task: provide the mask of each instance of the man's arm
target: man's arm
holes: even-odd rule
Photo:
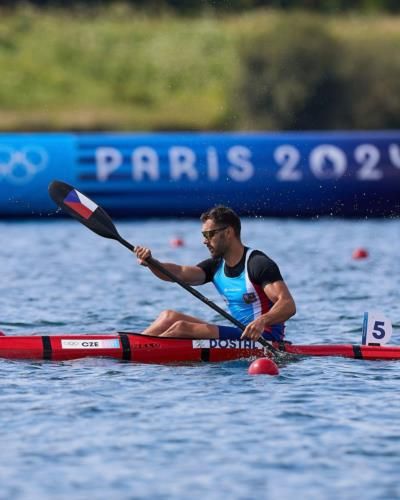
[[[190,285],[200,285],[204,283],[206,278],[205,273],[200,267],[194,266],[184,266],[172,263],[163,263],[156,261],[182,281]],[[150,249],[144,247],[136,246],[135,251],[139,264],[145,266],[149,267],[152,273],[160,279],[166,281],[173,281],[159,270],[148,264],[147,259],[152,257]]]
[[[294,300],[289,290],[284,281],[279,280],[264,286],[263,290],[265,294],[273,303],[273,305],[269,311],[247,325],[247,326],[242,335],[242,338],[249,338],[253,340],[257,340],[266,328],[273,325],[285,322],[296,313],[296,308]]]
[[[267,313],[262,316],[266,327],[285,322],[296,313],[296,306],[293,298],[287,286],[284,281],[276,281],[276,282],[268,284],[263,289],[267,297],[273,302],[273,306]]]

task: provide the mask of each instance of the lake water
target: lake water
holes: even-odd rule
[[[279,377],[247,375],[248,363],[243,361],[214,365],[161,366],[132,364],[105,359],[87,359],[61,363],[0,360],[0,499],[172,499],[203,498],[264,499],[377,499],[400,498],[400,440],[400,362],[369,362],[336,358],[311,358],[282,365]],[[9,333],[106,332],[143,329],[162,309],[173,308],[213,321],[220,321],[216,313],[174,284],[158,281],[148,270],[137,265],[132,254],[116,242],[98,237],[73,220],[0,221],[0,283],[1,301],[0,328]],[[348,221],[333,219],[308,220],[244,219],[243,240],[252,247],[262,249],[279,263],[281,271],[295,298],[299,312],[287,325],[287,339],[299,343],[360,343],[363,311],[380,310],[394,321],[393,343],[400,343],[399,258],[400,239],[399,220]],[[156,220],[122,221],[117,224],[120,234],[133,243],[151,246],[156,259],[191,264],[208,257],[199,234],[200,226],[196,220]],[[369,250],[370,258],[358,262],[351,259],[353,249],[362,246]],[[211,285],[205,285],[200,291],[222,305]],[[185,246],[176,248],[169,243],[175,236],[185,239]]]

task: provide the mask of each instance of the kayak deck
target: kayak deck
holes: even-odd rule
[[[265,351],[261,344],[248,340],[197,340],[177,338],[154,337],[131,332],[122,332],[114,334],[65,334],[43,335],[11,335],[0,336],[0,358],[13,359],[48,360],[60,361],[91,357],[107,357],[141,363],[156,363],[154,364],[193,362],[219,362],[253,358],[266,356]],[[285,342],[275,346],[281,352],[289,355],[304,356],[335,356],[358,359],[373,360],[400,360],[400,346],[372,346],[343,344],[297,345]]]
[[[242,341],[234,346],[203,347],[201,343],[210,341],[196,341],[189,339],[164,338],[144,335],[128,332],[114,334],[77,334],[31,335],[20,335],[0,336],[0,358],[15,359],[42,359],[59,361],[77,359],[87,357],[107,357],[142,363],[152,363],[156,364],[190,362],[215,362],[228,361],[265,355],[262,346],[256,347],[252,341]]]

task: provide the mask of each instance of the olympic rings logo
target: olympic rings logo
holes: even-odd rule
[[[29,183],[36,174],[47,167],[49,158],[46,150],[40,147],[32,146],[27,146],[18,150],[5,145],[0,145],[0,181],[5,180],[5,181],[15,185],[20,185]]]

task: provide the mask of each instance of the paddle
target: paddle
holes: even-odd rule
[[[106,238],[113,239],[117,241],[130,250],[134,251],[135,247],[120,236],[113,222],[106,211],[80,192],[70,185],[64,182],[55,180],[50,183],[49,188],[49,193],[54,202],[67,213],[97,234]],[[160,271],[166,276],[224,317],[236,326],[243,332],[246,326],[240,322],[205,296],[181,280],[157,261],[150,257],[147,261],[149,265]],[[264,339],[261,336],[257,341],[274,353],[279,352]]]

